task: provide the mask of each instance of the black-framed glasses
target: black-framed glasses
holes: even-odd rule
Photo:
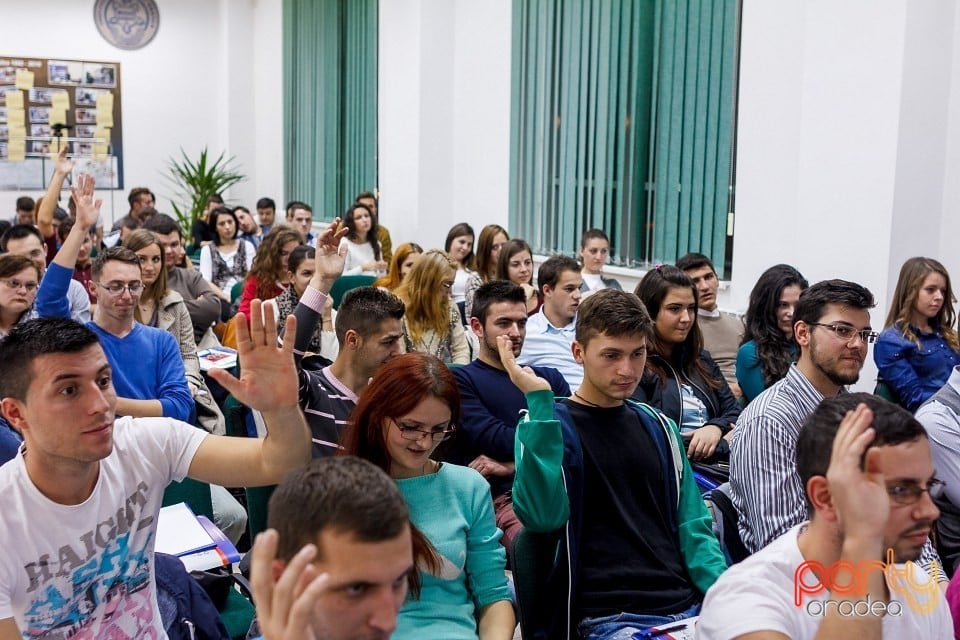
[[[426,430],[422,429],[418,426],[410,425],[402,423],[395,419],[391,419],[398,429],[403,438],[410,441],[418,441],[427,435],[435,443],[442,442],[450,438],[456,430],[456,426],[451,423]]]
[[[126,290],[133,296],[135,296],[142,292],[144,286],[142,282],[133,282],[127,283],[113,282],[105,284],[98,282],[94,283],[103,288],[112,295],[121,295]]]
[[[834,323],[828,324],[811,322],[807,325],[821,327],[829,329],[835,333],[840,339],[847,343],[851,342],[855,336],[859,336],[861,340],[864,344],[872,344],[876,342],[880,334],[870,329],[865,329],[859,330],[850,325],[841,323]]]
[[[16,291],[22,287],[29,293],[35,291],[38,287],[38,282],[26,282],[15,279],[7,279],[2,281],[8,289]]]
[[[887,492],[892,501],[900,505],[911,505],[915,503],[919,500],[923,493],[928,493],[932,499],[937,499],[943,496],[945,492],[946,484],[944,481],[934,478],[929,481],[925,488],[920,485],[915,483],[907,483],[895,485],[887,487]]]

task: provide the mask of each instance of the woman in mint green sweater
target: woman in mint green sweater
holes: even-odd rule
[[[454,433],[453,420],[459,415],[460,401],[455,379],[439,358],[423,353],[410,353],[393,358],[381,368],[361,396],[344,436],[342,454],[359,456],[373,462],[394,478],[408,503],[413,524],[425,535],[439,554],[439,570],[429,571],[421,567],[422,588],[419,600],[406,602],[400,613],[394,640],[441,638],[445,640],[509,640],[513,636],[515,620],[505,577],[505,551],[499,543],[501,532],[496,526],[488,484],[479,473],[469,468],[435,461],[431,458],[438,445]]]

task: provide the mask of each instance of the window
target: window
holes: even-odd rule
[[[735,79],[739,6],[737,0],[514,0],[511,138],[510,233],[527,240],[538,254],[576,253],[582,232],[593,227],[604,229],[611,238],[611,263],[631,267],[673,262],[688,251],[702,251],[729,274],[728,218],[732,221],[733,150],[735,107]]]
[[[284,114],[285,192],[288,199],[302,200],[313,206],[315,218],[328,219],[341,215],[359,192],[375,190],[377,176],[377,0],[285,0],[283,5],[284,61]]]

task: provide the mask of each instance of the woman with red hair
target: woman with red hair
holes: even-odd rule
[[[359,456],[376,464],[395,480],[409,505],[411,521],[425,535],[440,555],[440,570],[420,568],[423,586],[419,600],[407,602],[401,610],[393,639],[405,640],[416,638],[443,638],[447,640],[512,639],[515,621],[504,573],[506,554],[499,542],[501,532],[496,528],[488,484],[479,473],[469,468],[436,461],[433,456],[438,446],[455,432],[454,422],[460,412],[460,400],[454,376],[437,357],[423,353],[408,353],[392,359],[380,368],[359,399],[343,438],[342,454]]]

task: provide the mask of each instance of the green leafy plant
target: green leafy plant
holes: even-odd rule
[[[173,199],[172,206],[185,237],[189,236],[194,223],[204,215],[210,196],[220,193],[229,187],[246,179],[246,175],[239,173],[233,165],[235,157],[225,158],[223,152],[211,163],[208,151],[205,146],[201,151],[198,159],[194,162],[181,147],[181,158],[173,158],[168,161],[169,177],[178,193],[180,204]]]

